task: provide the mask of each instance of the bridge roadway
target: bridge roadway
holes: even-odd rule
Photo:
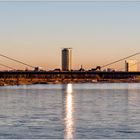
[[[62,75],[97,75],[102,76],[109,75],[107,76],[116,75],[125,76],[123,75],[132,76],[140,76],[140,71],[136,72],[112,72],[96,71],[59,71],[61,72],[55,71],[0,71],[0,76],[5,75],[23,75],[21,74],[26,75],[26,74],[29,75],[59,75],[57,74]]]

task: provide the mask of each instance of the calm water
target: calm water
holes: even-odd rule
[[[0,138],[61,138],[75,138],[79,139],[96,138],[140,138],[140,84],[85,84],[51,85],[42,85],[14,86],[0,87]]]

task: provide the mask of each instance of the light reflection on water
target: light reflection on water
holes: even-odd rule
[[[133,138],[140,138],[140,83],[127,83],[109,84],[78,84],[56,85],[39,85],[17,86],[0,87],[0,138],[27,139],[42,138],[57,139],[55,138],[64,139],[79,139],[110,138],[126,138],[124,139]]]
[[[66,96],[66,106],[65,110],[66,108],[65,121],[65,134],[64,138],[67,139],[73,139],[73,131],[74,130],[73,126],[74,128],[73,124],[74,126],[73,111],[74,107],[73,106],[74,104],[73,103],[72,88],[72,84],[67,84],[66,87],[66,94],[65,92]]]

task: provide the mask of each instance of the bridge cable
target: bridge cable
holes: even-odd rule
[[[36,68],[33,66],[28,64],[18,60],[12,58],[2,54],[0,54],[0,56],[8,59],[16,62],[30,67],[32,68]]]
[[[128,67],[132,67],[136,65],[140,64],[140,62],[138,62],[136,63],[131,65]],[[120,68],[116,70],[119,71],[124,69],[124,67],[122,68],[123,67]]]
[[[0,62],[0,65],[10,69],[15,70],[13,67],[8,66],[4,64],[1,64]]]
[[[133,54],[129,56],[123,58],[116,61],[114,61],[105,65],[101,66],[101,68],[103,68],[111,65],[124,60],[132,57],[140,54],[140,52]]]

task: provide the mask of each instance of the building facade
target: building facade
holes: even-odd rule
[[[125,71],[128,72],[134,72],[138,71],[137,61],[135,60],[126,60],[125,63]]]
[[[72,48],[64,48],[62,51],[62,71],[71,71],[72,69]]]

